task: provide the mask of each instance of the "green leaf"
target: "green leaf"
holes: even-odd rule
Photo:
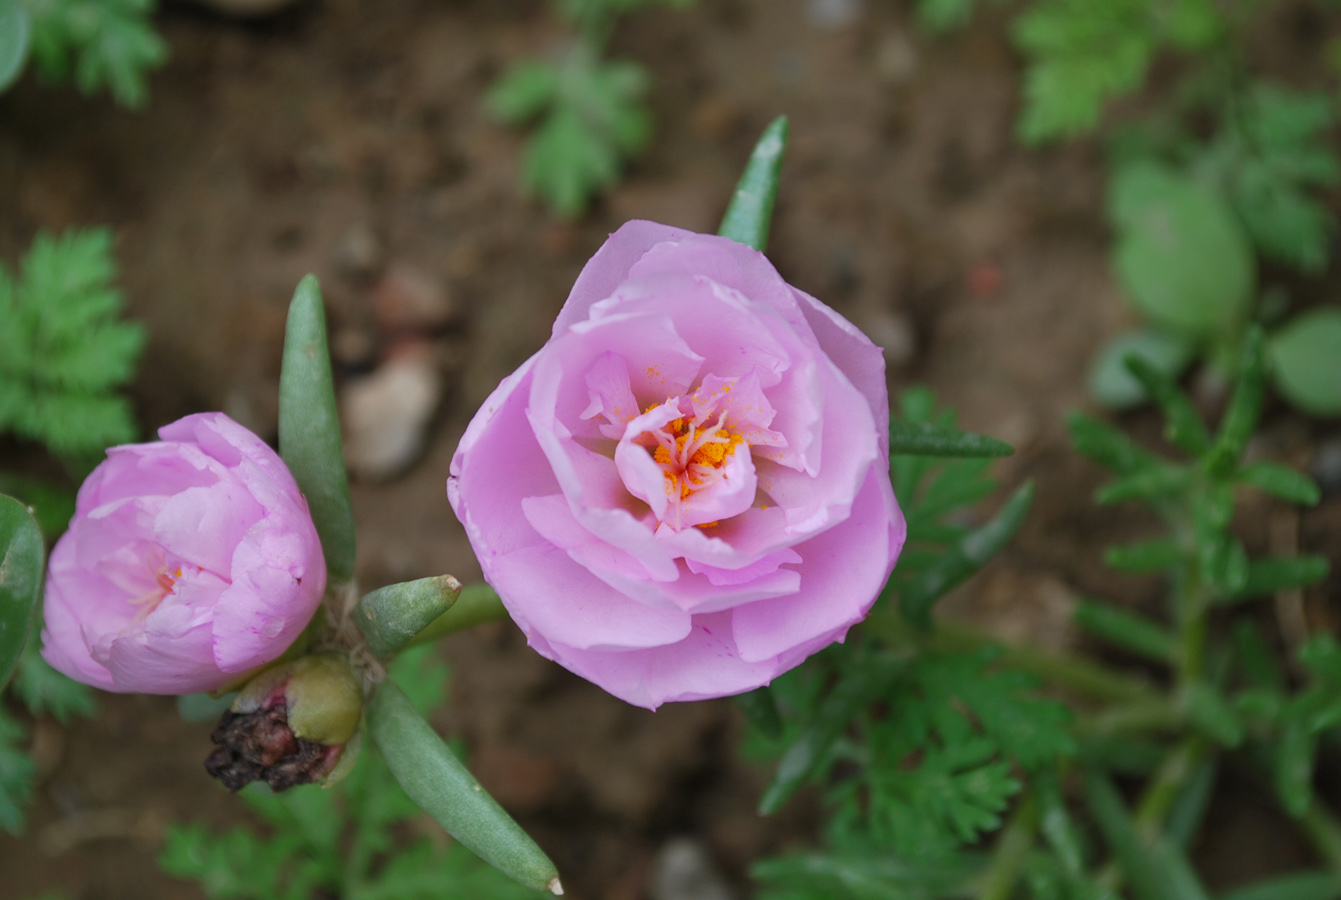
[[[1272,878],[1219,895],[1215,900],[1338,900],[1341,896],[1341,882],[1335,873],[1326,871],[1297,872]]]
[[[775,698],[770,687],[767,685],[739,695],[735,698],[738,706],[744,711],[752,729],[763,735],[766,739],[775,740],[783,735],[783,725]]]
[[[651,117],[642,100],[649,82],[643,68],[631,63],[601,61],[587,42],[579,42],[558,71],[552,84],[537,70],[518,77],[526,82],[504,82],[500,113],[540,115],[541,120],[528,145],[523,163],[524,187],[544,198],[555,215],[571,219],[583,211],[590,199],[618,181],[622,160],[641,151],[651,135]]]
[[[12,686],[15,693],[34,716],[49,714],[62,724],[66,724],[73,717],[92,717],[97,709],[92,689],[51,668],[40,655],[36,642],[30,642],[20,658]]]
[[[777,191],[781,164],[788,138],[788,119],[781,115],[765,129],[751,154],[719,229],[719,234],[763,252],[766,248]]]
[[[1135,900],[1207,900],[1207,895],[1186,858],[1176,846],[1161,836],[1148,847],[1139,837],[1121,797],[1111,783],[1101,774],[1091,771],[1086,774],[1085,783],[1086,798],[1100,830],[1130,879]]]
[[[1177,567],[1185,560],[1186,551],[1170,538],[1106,548],[1104,557],[1106,565],[1118,571],[1140,574],[1158,573]]]
[[[1126,475],[1155,464],[1155,458],[1137,445],[1123,432],[1103,422],[1082,413],[1072,413],[1067,423],[1075,450],[1121,475]]]
[[[142,105],[147,97],[146,78],[148,71],[161,65],[167,58],[166,45],[153,31],[150,18],[154,5],[153,0],[51,0],[28,5],[32,21],[32,57],[44,75],[55,80],[64,80],[72,76],[82,93],[91,93],[106,86],[119,103],[133,108]]]
[[[130,380],[145,337],[141,326],[118,321],[124,301],[114,285],[115,267],[111,252],[111,235],[106,229],[70,230],[56,238],[39,232],[23,261],[21,278],[17,283],[0,267],[0,431],[12,431],[25,439],[41,441],[57,455],[75,459],[99,453],[110,444],[134,440],[136,430],[128,402],[114,392]]]
[[[815,719],[804,731],[783,757],[774,776],[759,803],[758,809],[761,815],[769,815],[777,811],[803,786],[819,774],[830,760],[830,752],[835,742],[857,714],[875,699],[884,696],[903,672],[903,664],[895,660],[876,658],[861,663],[848,671],[835,689],[824,701]]]
[[[20,724],[9,716],[0,704],[0,830],[16,835],[22,831],[24,824],[24,810],[32,793],[36,768],[31,758],[18,744],[26,738],[26,733]]]
[[[1215,688],[1203,682],[1198,682],[1189,686],[1186,693],[1187,710],[1191,721],[1197,728],[1217,742],[1228,748],[1233,749],[1241,744],[1245,735],[1245,728],[1232,707]]]
[[[393,682],[385,681],[378,687],[367,709],[368,731],[405,793],[455,838],[493,866],[528,887],[562,893],[556,868],[543,852],[471,776]]]
[[[1110,186],[1109,213],[1118,232],[1113,261],[1128,298],[1144,316],[1161,327],[1197,340],[1230,334],[1244,321],[1256,287],[1255,257],[1248,240],[1233,213],[1220,198],[1191,179],[1151,162],[1131,164],[1117,173]]]
[[[980,858],[960,856],[943,859],[912,859],[896,857],[885,848],[873,848],[865,852],[861,850],[822,854],[814,853],[762,860],[751,866],[751,876],[765,885],[760,900],[919,900],[930,897],[970,897],[983,868]]]
[[[1327,577],[1330,567],[1327,559],[1319,555],[1303,555],[1291,557],[1280,557],[1254,560],[1249,562],[1246,580],[1241,588],[1231,599],[1243,599],[1270,595],[1280,591],[1309,586],[1320,582]]]
[[[1144,657],[1163,663],[1172,663],[1177,659],[1178,647],[1176,639],[1166,628],[1143,617],[1111,605],[1092,600],[1081,600],[1074,612],[1074,619],[1082,629],[1115,645]]]
[[[1155,463],[1111,482],[1098,490],[1094,499],[1101,505],[1109,505],[1134,500],[1149,500],[1176,495],[1185,490],[1192,480],[1194,474],[1188,467],[1159,463]]]
[[[1308,810],[1312,801],[1313,789],[1312,785],[1316,752],[1316,735],[1300,722],[1287,722],[1276,742],[1275,783],[1278,794],[1286,811],[1296,818],[1302,817]]]
[[[1027,482],[1015,491],[992,520],[967,534],[905,587],[900,594],[900,610],[909,621],[922,627],[929,625],[931,609],[935,601],[979,570],[1008,543],[1023,523],[1033,499],[1034,487],[1032,482]]]
[[[1170,376],[1148,361],[1139,357],[1130,357],[1124,361],[1132,375],[1138,379],[1146,393],[1155,400],[1166,420],[1165,434],[1169,441],[1190,455],[1198,456],[1206,451],[1210,444],[1210,437],[1202,420],[1188,396],[1179,389]]]
[[[890,456],[907,455],[946,457],[1005,457],[1013,454],[1014,450],[1009,444],[994,438],[960,431],[926,422],[913,422],[895,419],[890,424]]]
[[[1090,368],[1087,382],[1090,395],[1109,409],[1122,410],[1134,408],[1151,400],[1149,389],[1127,368],[1126,361],[1129,357],[1137,357],[1170,380],[1179,377],[1195,357],[1195,347],[1184,338],[1161,331],[1140,330],[1122,334],[1108,341],[1100,350]]]
[[[18,0],[0,0],[0,91],[4,91],[17,80],[27,60],[31,35],[29,18],[24,4]]]
[[[1216,759],[1212,756],[1197,763],[1178,792],[1170,809],[1165,828],[1167,838],[1179,848],[1186,849],[1201,831],[1215,788],[1218,771]]]
[[[44,546],[40,530],[26,507],[14,498],[0,494],[0,687],[7,683],[24,647],[41,588],[44,563]]]
[[[1310,273],[1318,273],[1325,267],[1335,223],[1327,207],[1312,194],[1341,182],[1341,163],[1329,133],[1336,119],[1334,98],[1325,92],[1301,92],[1279,85],[1261,82],[1252,85],[1226,115],[1220,134],[1207,149],[1203,163],[1218,174],[1248,232],[1263,255]]]
[[[1214,444],[1204,461],[1205,470],[1213,475],[1227,475],[1235,469],[1259,422],[1264,396],[1264,373],[1263,334],[1261,328],[1254,325],[1244,336],[1235,391],[1221,422]]]
[[[1335,417],[1341,415],[1341,332],[1341,309],[1325,307],[1308,311],[1294,318],[1271,337],[1267,349],[1275,385],[1286,400],[1303,412],[1320,417]]]
[[[356,607],[355,620],[368,641],[369,648],[374,655],[381,656],[391,653],[403,646],[441,615],[449,610],[462,592],[461,584],[451,576],[445,575],[385,586],[364,596]]]
[[[1026,143],[1039,143],[1091,131],[1098,125],[1106,100],[1135,90],[1143,81],[1156,46],[1155,30],[1149,26],[1147,5],[1139,0],[1110,0],[1101,4],[1085,0],[1044,0],[1033,5],[1015,21],[1014,40],[1028,58],[1023,84],[1023,107],[1016,131]]]
[[[355,532],[334,393],[324,312],[319,284],[314,275],[306,275],[298,285],[289,308],[280,381],[279,420],[280,454],[307,500],[322,546],[328,571],[333,581],[347,581],[353,576],[355,561]]]
[[[1287,466],[1267,461],[1262,461],[1247,465],[1240,469],[1235,477],[1239,483],[1253,485],[1278,498],[1299,505],[1314,506],[1321,500],[1321,492],[1319,486],[1310,478]]]
[[[441,614],[414,636],[409,643],[415,645],[433,641],[450,634],[469,629],[485,622],[505,620],[508,614],[499,597],[486,583],[476,583],[463,588],[451,608]]]
[[[491,87],[485,99],[487,109],[495,117],[506,124],[519,124],[537,115],[552,102],[559,88],[560,72],[553,66],[545,63],[528,61],[517,65]]]

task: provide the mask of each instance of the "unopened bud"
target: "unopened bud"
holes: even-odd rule
[[[298,784],[325,781],[339,763],[346,744],[357,732],[362,710],[362,694],[359,683],[347,660],[340,655],[329,654],[305,657],[267,669],[243,687],[211,737],[219,746],[206,762],[206,769],[232,791],[256,780],[263,780],[278,792]]]

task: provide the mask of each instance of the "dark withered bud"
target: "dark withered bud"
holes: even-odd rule
[[[265,670],[243,688],[210,737],[218,747],[205,762],[206,770],[233,792],[258,779],[266,782],[276,792],[299,784],[328,783],[347,771],[357,752],[355,737],[362,712],[362,692],[357,678],[345,657],[332,654],[309,656]]]

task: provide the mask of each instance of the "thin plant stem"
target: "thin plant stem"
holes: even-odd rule
[[[1022,873],[1025,862],[1036,841],[1037,806],[1031,795],[1025,795],[1017,805],[1008,823],[999,837],[987,870],[984,874],[979,900],[1009,900],[1013,893]]]

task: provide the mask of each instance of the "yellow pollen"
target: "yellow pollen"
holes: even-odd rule
[[[734,453],[736,447],[743,442],[743,438],[737,433],[730,433],[728,443],[714,443],[706,444],[698,449],[691,460],[691,464],[720,466],[726,457]]]

